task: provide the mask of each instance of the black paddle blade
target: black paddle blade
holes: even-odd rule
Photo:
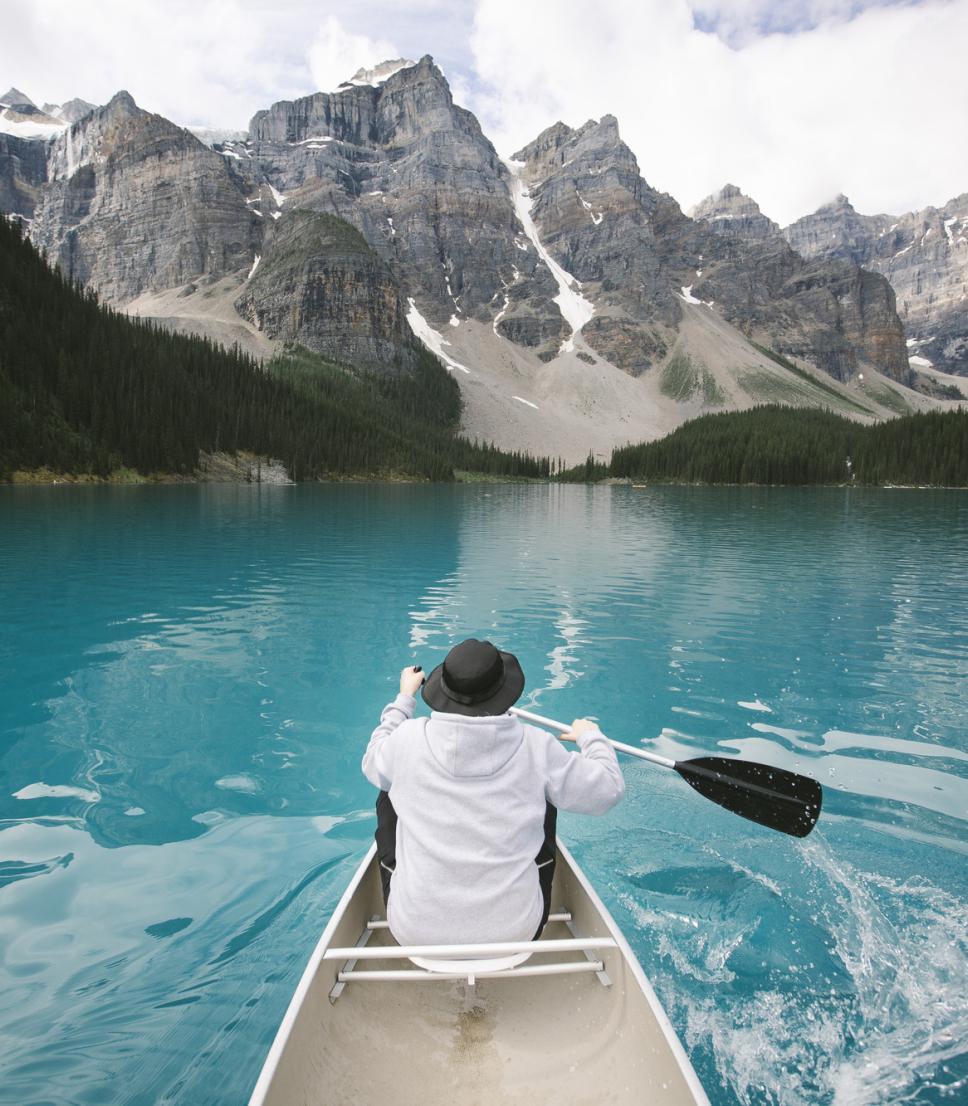
[[[675,763],[675,769],[696,791],[734,813],[773,829],[797,837],[805,837],[810,833],[819,818],[822,802],[822,788],[818,782],[808,777],[785,770],[753,762],[717,757],[703,757]]]

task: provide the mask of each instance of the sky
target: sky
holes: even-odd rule
[[[256,0],[1,0],[0,86],[15,86],[40,104],[80,97],[99,104],[124,87],[145,107],[179,123],[244,129],[253,113],[276,101],[333,89],[357,69],[391,57],[433,56],[451,84],[456,101],[474,112],[501,154],[509,155],[559,119],[572,126],[611,112],[649,184],[673,195],[686,210],[728,181],[738,185],[783,226],[843,192],[861,213],[899,213],[942,203],[968,190],[968,65],[968,0],[594,0]]]

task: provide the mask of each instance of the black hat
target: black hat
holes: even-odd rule
[[[423,699],[433,710],[475,716],[501,715],[520,697],[525,685],[524,674],[516,657],[508,652],[501,652],[490,642],[468,639],[453,647],[441,665],[437,666],[427,677],[422,689]]]

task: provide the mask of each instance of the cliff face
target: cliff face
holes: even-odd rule
[[[0,132],[0,211],[17,215],[24,219],[31,219],[40,200],[47,174],[46,165],[46,150],[43,143]]]
[[[98,290],[106,301],[120,305],[147,289],[171,288],[203,275],[218,276],[251,264],[260,237],[256,218],[249,212],[240,184],[231,176],[224,158],[205,147],[192,135],[159,116],[142,111],[124,91],[53,139],[47,154],[47,180],[30,235],[67,274]]]
[[[846,259],[884,276],[896,291],[898,311],[905,328],[914,367],[930,365],[945,372],[968,375],[968,192],[949,201],[943,208],[930,208],[898,216],[880,215],[867,216],[857,213],[844,195],[784,229],[783,234],[797,252],[808,258]]]
[[[454,105],[448,84],[429,56],[414,64],[407,64],[378,84],[348,84],[334,94],[319,93],[296,101],[279,103],[253,117],[243,156],[257,166],[286,205],[335,214],[358,228],[374,251],[388,263],[403,288],[418,299],[423,314],[438,329],[453,317],[491,322],[501,309],[504,294],[518,286],[513,298],[518,309],[508,310],[502,333],[531,346],[540,344],[545,333],[559,330],[560,316],[548,297],[555,286],[515,222],[507,171],[472,114]]]
[[[598,352],[631,373],[645,372],[664,356],[679,329],[683,302],[706,303],[747,334],[780,352],[808,359],[839,380],[849,380],[864,362],[901,381],[909,377],[902,328],[897,318],[892,290],[884,279],[840,261],[804,261],[782,238],[777,227],[732,185],[699,206],[709,218],[695,220],[685,216],[672,198],[651,188],[640,176],[634,155],[620,139],[615,118],[608,116],[574,131],[558,123],[518,153],[534,196],[533,217],[550,252],[579,281],[596,306],[595,318],[582,329],[583,339]]]
[[[371,250],[357,230],[335,216],[296,209],[268,227],[263,250],[235,304],[242,315],[271,338],[296,341],[333,359],[374,371],[409,366],[409,346],[412,341],[398,288],[387,265]]]

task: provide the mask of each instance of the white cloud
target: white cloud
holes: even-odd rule
[[[392,43],[383,39],[375,39],[348,31],[336,16],[330,15],[321,24],[309,52],[309,65],[316,88],[325,91],[333,91],[343,81],[347,80],[360,68],[373,66],[380,61],[399,57],[400,53]]]
[[[728,181],[738,183],[773,219],[786,224],[844,190],[861,212],[896,212],[943,202],[968,188],[968,146],[962,140],[968,104],[968,68],[963,65],[964,42],[968,41],[968,0],[935,0],[914,6],[875,6],[850,19],[855,6],[836,0],[817,0],[814,30],[762,36],[739,48],[696,28],[693,7],[685,0],[597,0],[557,0],[553,8],[511,0],[479,0],[471,43],[481,87],[470,104],[502,152],[514,151],[558,118],[572,125],[613,112],[649,183],[673,194],[687,208]],[[721,10],[733,31],[764,7],[752,0],[700,0],[707,18]]]
[[[244,128],[254,112],[280,99],[306,95],[320,88],[333,88],[358,68],[398,54],[390,41],[347,30],[348,26],[382,26],[380,15],[388,6],[373,0],[342,0],[322,6],[315,0],[291,0],[279,5],[266,0],[167,0],[164,4],[130,0],[30,0],[0,38],[0,75],[38,101],[60,102],[77,96],[103,104],[118,90],[125,87],[142,107],[162,114],[182,125],[198,124]],[[424,12],[428,24],[433,11]]]
[[[102,104],[121,88],[128,89],[140,105],[184,125],[196,123],[244,127],[253,112],[279,96],[305,94],[310,78],[303,45],[289,42],[292,29],[273,15],[267,5],[245,0],[167,0],[166,4],[133,3],[128,0],[99,0],[95,5],[79,0],[31,0],[18,17],[16,36],[6,34],[0,47],[0,70],[36,100],[62,101],[77,96]]]
[[[866,8],[918,3],[918,0],[689,0],[697,25],[704,29],[713,30],[720,38],[734,46],[746,45],[762,35],[774,33],[795,33],[816,28],[821,25],[847,21]]]

